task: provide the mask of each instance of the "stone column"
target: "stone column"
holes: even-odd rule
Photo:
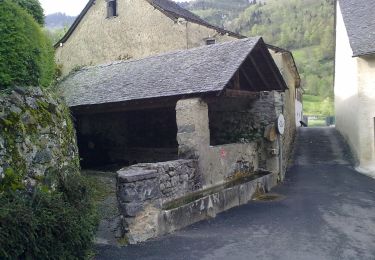
[[[208,113],[208,106],[202,99],[198,98],[194,98],[190,99],[178,100],[176,107],[176,118],[178,131],[177,135],[177,139],[179,146],[179,158],[186,159],[195,159],[199,158],[201,153],[209,146],[210,142],[209,124]]]

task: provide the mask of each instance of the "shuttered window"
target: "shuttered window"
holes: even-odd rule
[[[107,0],[107,18],[113,17],[117,16],[117,1],[115,0]]]

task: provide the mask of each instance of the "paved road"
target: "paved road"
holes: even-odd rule
[[[293,165],[289,170],[285,182],[272,191],[286,197],[282,200],[269,202],[253,202],[218,215],[215,219],[198,223],[174,234],[139,245],[120,248],[105,246],[98,248],[97,259],[233,259],[284,259],[288,260],[299,259],[375,259],[375,180],[360,174],[353,170],[348,149],[334,128],[306,128],[299,131]]]

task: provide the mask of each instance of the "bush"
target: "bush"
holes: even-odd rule
[[[54,62],[54,51],[51,43],[43,32],[41,28],[30,14],[18,5],[8,0],[0,0],[0,90],[15,86],[49,86],[53,79],[55,67]]]
[[[46,186],[40,185],[36,187],[35,191],[31,193],[24,190],[17,190],[9,189],[0,193],[0,259],[80,259],[85,258],[93,240],[97,224],[97,217],[86,181],[81,175],[73,174],[66,177],[60,176],[58,182],[57,186],[54,191],[49,190]]]
[[[39,1],[37,0],[11,0],[21,6],[24,9],[31,15],[33,16],[33,17],[36,21],[38,23],[42,26],[44,26],[44,12],[42,7],[41,6]]]

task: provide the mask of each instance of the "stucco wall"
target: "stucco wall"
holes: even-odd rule
[[[358,90],[358,76],[357,78],[358,69],[357,58],[352,57],[353,53],[350,44],[348,35],[345,26],[339,3],[337,3],[337,14],[336,37],[336,50],[335,73],[335,84],[334,88],[335,98],[336,127],[346,139],[354,152],[358,157],[358,152],[360,149],[359,134],[358,130],[359,122],[358,111],[359,107]]]
[[[106,18],[106,0],[98,0],[88,11],[66,43],[56,49],[56,62],[63,65],[62,69],[65,76],[70,70],[76,67],[105,63],[117,60],[133,58],[140,58],[160,53],[176,50],[197,47],[205,44],[205,39],[209,37],[214,37],[219,42],[235,39],[229,36],[218,34],[217,31],[200,25],[188,22],[177,23],[168,17],[144,0],[124,0],[118,1],[118,17]]]
[[[357,58],[358,70],[358,102],[357,121],[358,123],[357,128],[359,138],[358,141],[359,149],[357,150],[357,154],[361,168],[369,170],[375,174],[375,133],[374,129],[375,119],[375,57],[363,57],[361,58]]]
[[[208,105],[204,100],[197,98],[182,100],[178,101],[176,107],[176,114],[178,131],[177,138],[179,145],[179,158],[190,159],[198,159],[199,166],[202,176],[202,183],[204,188],[223,183],[245,169],[245,171],[252,172],[262,168],[279,175],[281,180],[283,179],[288,160],[291,152],[295,131],[294,116],[289,116],[286,112],[286,128],[285,135],[281,137],[282,149],[284,153],[282,162],[279,159],[280,144],[277,139],[270,141],[263,138],[264,131],[266,126],[274,127],[275,120],[282,111],[284,104],[283,94],[274,91],[262,93],[260,97],[256,100],[250,101],[250,106],[246,111],[246,116],[247,120],[243,120],[243,124],[248,124],[253,128],[255,122],[261,134],[257,139],[242,143],[234,143],[214,146],[210,145],[210,137]],[[239,111],[232,111],[232,113],[238,113]]]
[[[202,175],[202,184],[204,188],[219,184],[224,182],[236,174],[236,170],[244,166],[250,173],[258,168],[258,146],[256,142],[240,144],[231,144],[215,146],[210,146],[210,135],[209,126],[208,107],[206,102],[198,98],[177,101],[176,109],[176,115],[178,131],[177,138],[179,145],[179,158],[198,159],[199,168]]]
[[[288,87],[288,89],[281,95],[275,95],[274,98],[276,108],[280,110],[277,111],[277,115],[281,113],[284,115],[285,121],[285,134],[282,136],[283,154],[282,170],[281,173],[283,179],[285,173],[288,162],[292,152],[294,139],[296,130],[296,89],[300,86],[296,85],[299,83],[295,75],[292,70],[291,66],[292,66],[290,58],[286,53],[277,52],[270,50],[270,52],[284,79]],[[302,102],[300,108],[302,111]]]

